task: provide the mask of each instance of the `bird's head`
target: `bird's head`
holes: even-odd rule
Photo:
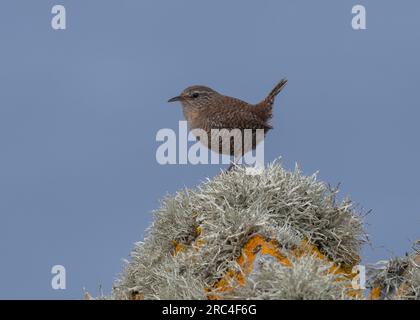
[[[180,101],[184,108],[190,109],[192,110],[196,110],[210,106],[220,95],[220,94],[210,88],[203,86],[192,86],[185,89],[180,95],[168,100],[168,102],[173,102]]]

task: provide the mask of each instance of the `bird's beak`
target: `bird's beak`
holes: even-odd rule
[[[174,97],[168,100],[169,103],[173,102],[180,101],[182,100],[181,96],[176,96],[178,97]]]

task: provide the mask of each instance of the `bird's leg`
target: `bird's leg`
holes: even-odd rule
[[[233,162],[231,162],[231,163],[227,169],[226,171],[229,172],[235,167],[235,163]]]
[[[236,157],[235,156],[234,161],[233,160],[227,170],[227,172],[231,171],[233,169],[237,166],[238,166],[239,160],[240,160],[242,156],[238,156],[240,157]]]

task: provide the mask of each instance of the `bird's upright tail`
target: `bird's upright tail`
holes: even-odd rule
[[[284,78],[275,86],[269,94],[264,100],[263,103],[265,103],[267,105],[272,106],[274,102],[275,98],[283,89],[287,83],[288,82],[287,79]]]
[[[272,117],[272,107],[274,103],[275,97],[280,93],[287,83],[287,79],[282,79],[272,90],[266,98],[262,101],[256,105],[256,107],[255,111],[260,117],[262,119],[266,121]]]

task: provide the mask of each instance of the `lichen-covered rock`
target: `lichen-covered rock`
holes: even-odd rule
[[[223,173],[203,183],[194,190],[184,190],[163,200],[160,208],[154,212],[154,221],[144,242],[137,243],[119,280],[115,283],[111,299],[206,299],[210,298],[313,299],[339,299],[347,297],[345,293],[349,286],[346,279],[337,280],[340,275],[331,271],[331,265],[340,270],[347,270],[359,262],[359,251],[366,238],[361,218],[355,211],[350,201],[336,202],[337,191],[329,189],[326,184],[317,180],[316,176],[303,176],[299,170],[288,172],[275,162],[259,174],[249,174],[242,168]],[[273,257],[273,261],[259,263],[260,259],[252,260],[260,253]],[[252,238],[260,240],[248,254],[244,248]],[[303,243],[310,244],[310,250],[297,254]]]
[[[420,300],[420,241],[417,241],[413,248],[413,252],[402,258],[394,258],[388,261],[381,262],[382,266],[371,266],[370,270],[369,285],[373,293],[373,298],[387,300]]]

